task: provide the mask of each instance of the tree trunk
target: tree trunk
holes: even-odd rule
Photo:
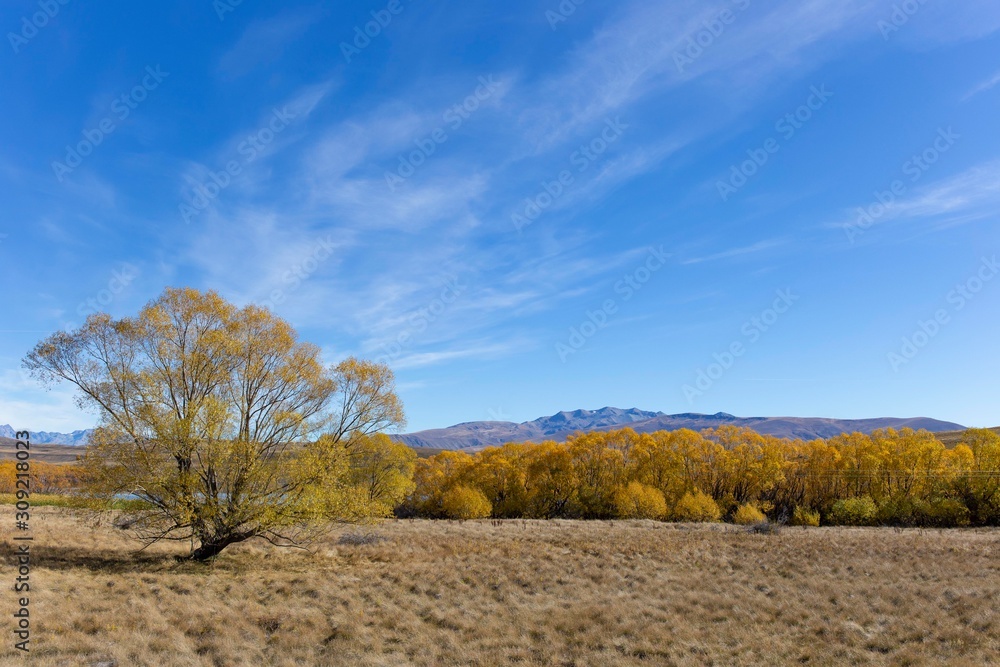
[[[216,556],[227,547],[232,544],[241,542],[256,536],[257,532],[250,530],[249,531],[225,535],[218,535],[206,537],[200,539],[200,546],[191,553],[190,558],[196,561],[206,561]]]
[[[216,556],[232,542],[226,540],[216,541],[202,541],[200,546],[191,553],[190,558],[196,561],[206,561]]]

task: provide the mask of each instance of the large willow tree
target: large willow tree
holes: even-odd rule
[[[292,326],[259,306],[235,307],[215,293],[186,289],[168,289],[133,317],[116,320],[105,314],[91,315],[78,331],[58,332],[39,343],[23,363],[43,383],[67,381],[78,387],[78,404],[96,411],[101,420],[84,460],[93,494],[106,500],[127,495],[143,500],[145,509],[130,512],[125,523],[144,540],[175,539],[196,541],[192,559],[209,559],[231,544],[258,537],[283,545],[300,544],[314,525],[331,520],[358,520],[379,506],[352,484],[351,444],[371,445],[369,436],[405,422],[391,371],[385,366],[351,358],[330,369],[322,366],[319,347],[299,341]]]

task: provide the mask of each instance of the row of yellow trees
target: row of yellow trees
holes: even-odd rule
[[[41,494],[64,494],[75,491],[81,487],[84,481],[84,472],[79,465],[55,464],[38,461],[30,463],[30,474],[31,478],[30,487],[31,492]],[[16,494],[17,464],[15,460],[0,461],[0,494]]]
[[[882,430],[869,435],[859,433],[806,442],[770,437],[747,429],[726,426],[702,433],[688,430],[639,434],[630,429],[573,436],[566,443],[516,444],[488,448],[476,454],[448,451],[416,463],[414,490],[397,510],[398,515],[437,518],[639,518],[694,521],[733,520],[745,522],[766,518],[798,524],[897,525],[995,525],[1000,523],[1000,435],[988,430],[967,430],[958,446],[948,449],[929,432]]]
[[[702,433],[687,430],[639,434],[630,429],[573,436],[566,443],[514,444],[488,448],[474,455],[455,450],[417,461],[414,451],[382,434],[353,438],[337,464],[344,495],[357,516],[415,516],[431,518],[640,518],[683,521],[733,521],[743,524],[767,519],[795,524],[898,525],[956,526],[969,525],[1000,525],[1000,434],[975,428],[966,432],[957,446],[948,449],[930,433],[888,430],[803,442],[761,435],[749,429],[724,427]],[[37,493],[66,493],[88,485],[87,467],[33,462],[32,490]],[[0,493],[13,493],[14,461],[0,462]]]

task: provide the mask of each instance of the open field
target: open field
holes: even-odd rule
[[[86,448],[76,446],[53,444],[33,444],[30,451],[32,460],[50,463],[75,463],[78,456],[84,454]],[[15,448],[16,440],[5,438],[0,438],[0,460],[10,460],[15,459],[16,450]]]
[[[779,535],[757,535],[732,526],[625,522],[530,521],[472,522],[391,521],[374,527],[338,527],[311,552],[280,550],[259,542],[232,547],[210,566],[176,561],[187,545],[157,545],[140,554],[111,525],[84,510],[35,508],[31,604],[33,665],[525,665],[996,664],[1000,651],[1000,530],[905,530],[857,528],[784,529]],[[5,577],[12,577],[12,520],[2,522]],[[343,534],[377,534],[373,544],[350,544]],[[6,640],[0,652],[1,664],[20,664]],[[6,583],[4,603],[13,610],[14,594]]]

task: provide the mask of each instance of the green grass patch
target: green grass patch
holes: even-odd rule
[[[150,509],[151,505],[145,501],[136,499],[115,499],[110,502],[96,500],[88,497],[76,495],[31,494],[28,501],[32,507],[56,507],[83,508],[99,510],[104,509],[131,511]],[[0,494],[0,505],[13,505],[18,501],[14,493]]]

